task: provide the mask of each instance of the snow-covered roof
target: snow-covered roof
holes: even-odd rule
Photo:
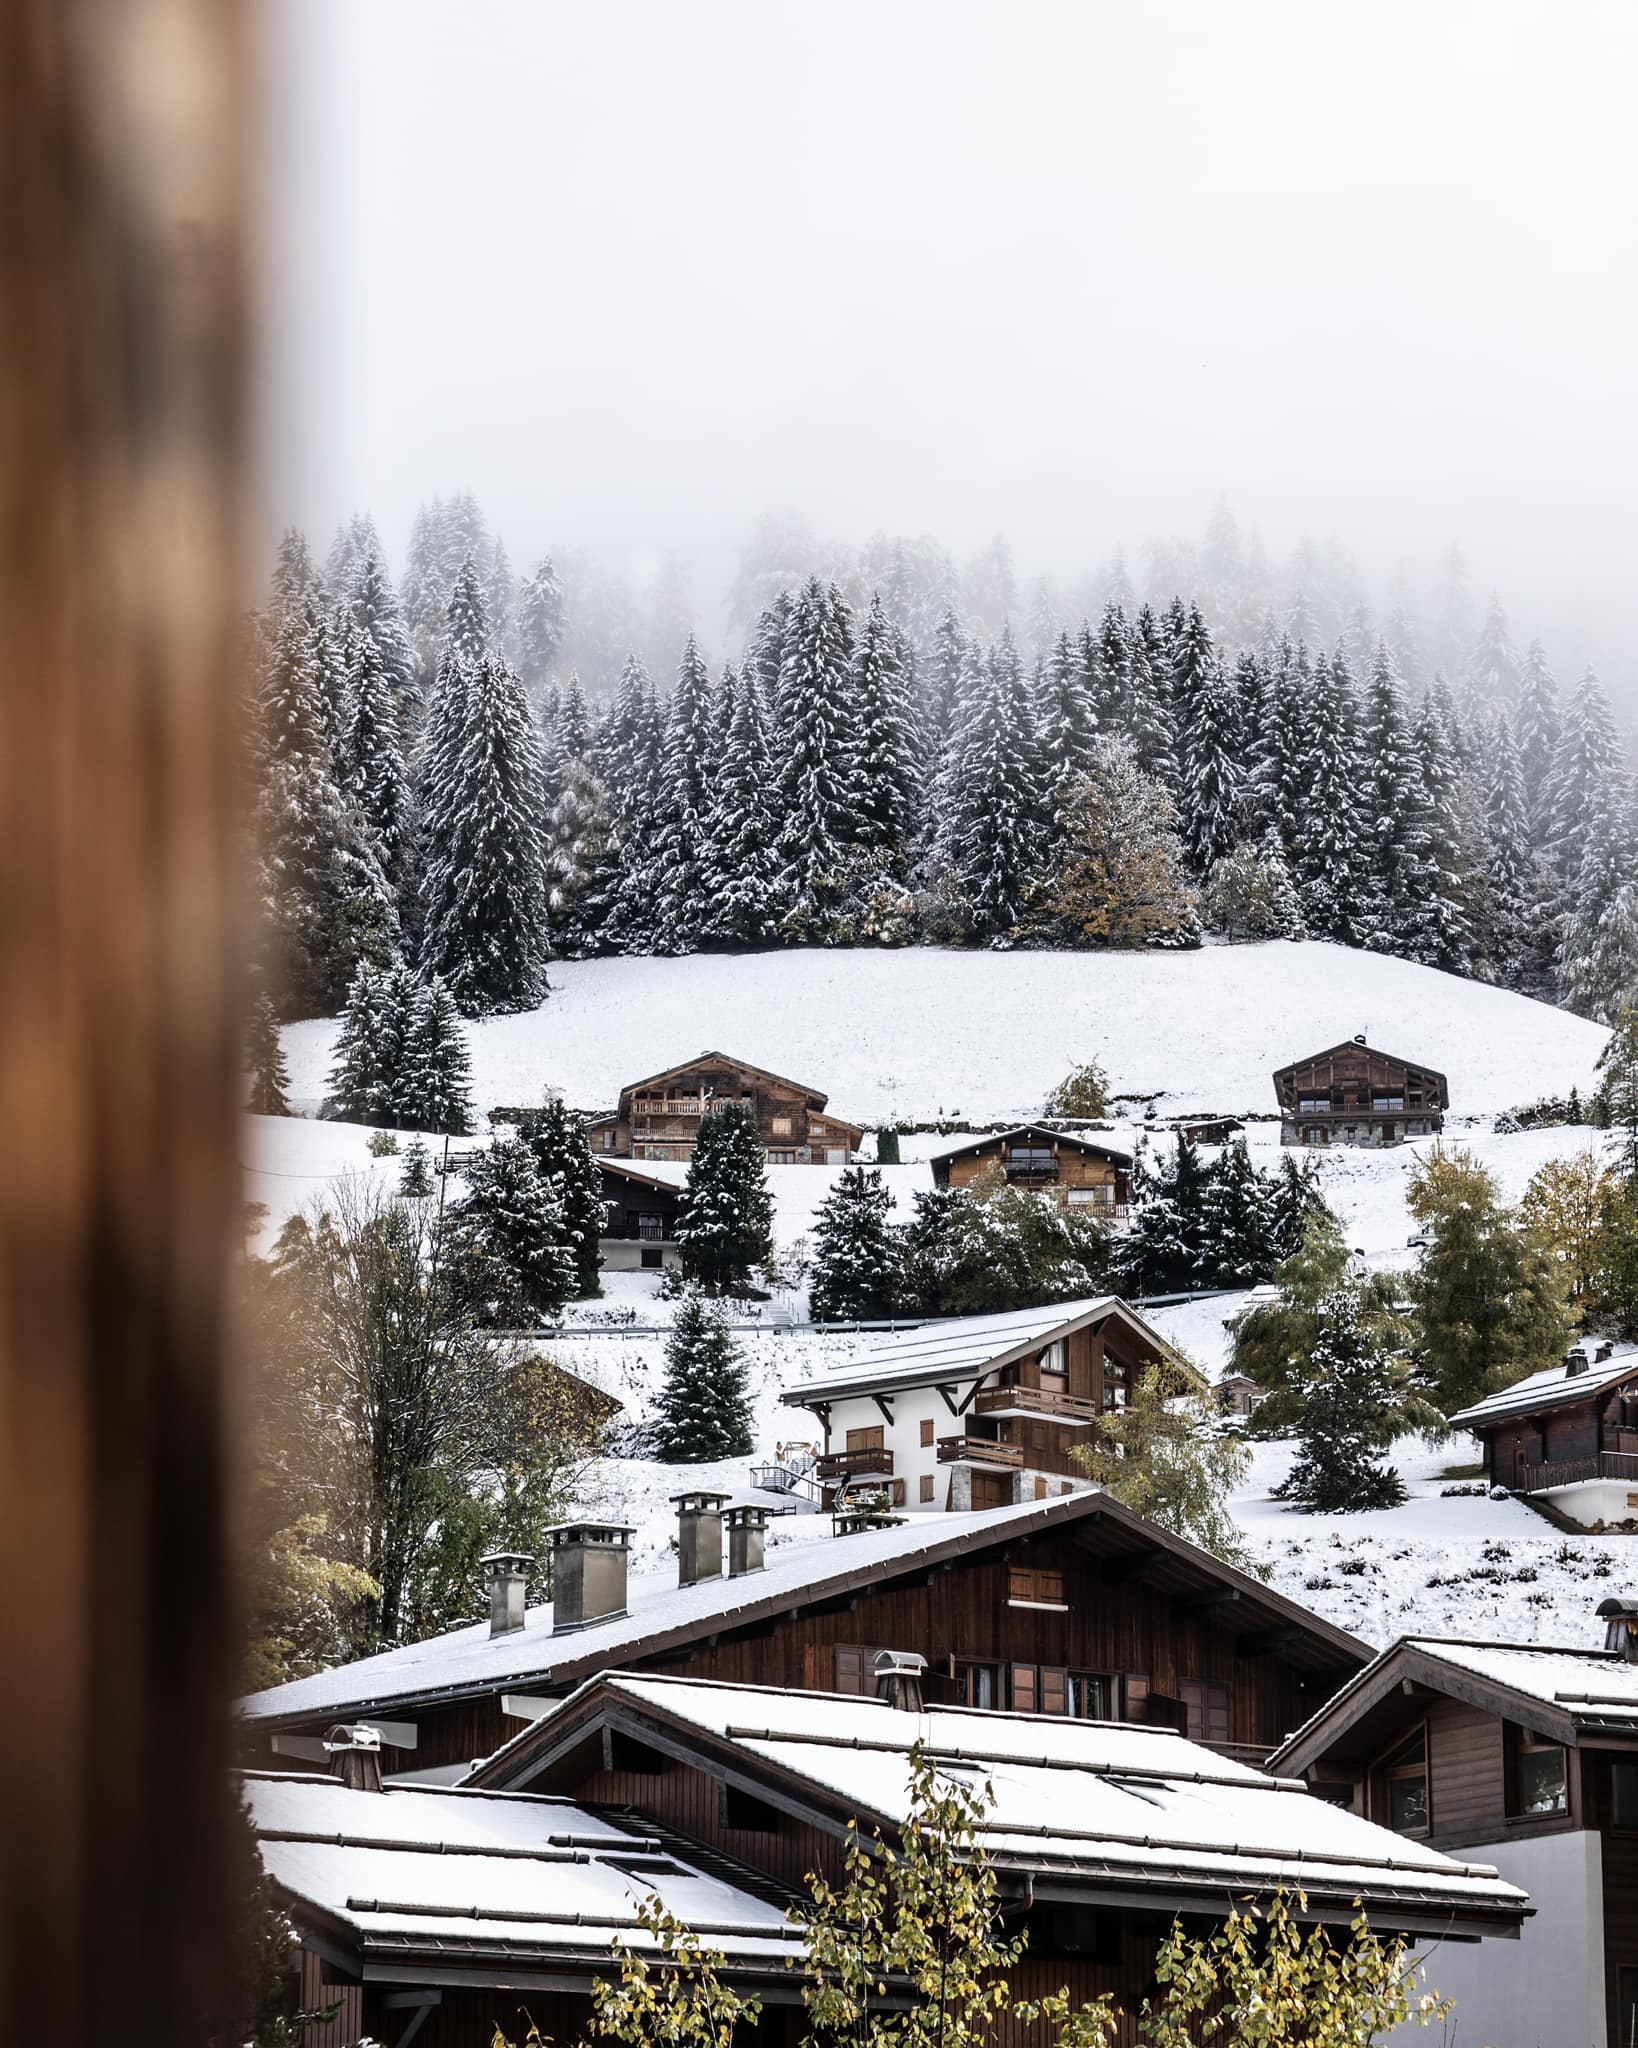
[[[1114,1544],[1163,1549],[1172,1555],[1184,1583],[1223,1580],[1238,1592],[1235,1610],[1250,1627],[1276,1620],[1302,1629],[1318,1655],[1350,1665],[1367,1654],[1356,1639],[1192,1545],[1155,1527],[1095,1488],[1073,1494],[969,1513],[927,1512],[896,1526],[775,1548],[762,1571],[679,1585],[671,1569],[630,1575],[627,1613],[554,1637],[550,1602],[529,1607],[523,1628],[495,1637],[485,1621],[258,1692],[241,1702],[241,1713],[252,1723],[282,1727],[533,1684],[572,1685],[587,1675],[849,1590],[904,1568],[988,1549],[1033,1533],[1101,1520],[1118,1530]]]
[[[1561,1405],[1573,1405],[1595,1396],[1638,1371],[1638,1344],[1614,1346],[1610,1357],[1573,1371],[1563,1362],[1531,1375],[1449,1417],[1451,1426],[1471,1429]]]
[[[1129,1166],[1133,1162],[1131,1153],[1103,1144],[1097,1140],[1039,1123],[1027,1123],[977,1136],[956,1147],[929,1155],[930,1163],[934,1165],[997,1146],[1022,1137],[1039,1139],[1080,1152],[1088,1153]]]
[[[555,1740],[565,1748],[580,1740],[588,1713],[611,1713],[628,1730],[658,1722],[715,1762],[725,1751],[753,1766],[753,1781],[768,1789],[801,1787],[813,1803],[866,1824],[901,1823],[909,1811],[909,1751],[919,1742],[947,1773],[988,1797],[978,1836],[992,1861],[1056,1881],[1104,1898],[1159,1898],[1169,1908],[1191,1894],[1302,1888],[1316,1904],[1364,1900],[1375,1919],[1434,1908],[1452,1917],[1511,1920],[1525,1908],[1525,1895],[1486,1865],[1460,1863],[1313,1796],[1299,1780],[1273,1778],[1168,1731],[1128,1724],[938,1706],[914,1714],[877,1699],[636,1674],[613,1674],[591,1683],[477,1769],[486,1783],[526,1782],[528,1771],[546,1768]]]
[[[388,1786],[383,1792],[356,1791],[323,1777],[248,1774],[243,1782],[264,1865],[301,1924],[304,1904],[321,1916],[332,1940],[341,1929],[364,1961],[386,1976],[409,1955],[427,1951],[468,1981],[482,1981],[485,1959],[494,1967],[530,1962],[607,1972],[610,1941],[653,1951],[656,1943],[637,1922],[638,1907],[651,1895],[740,1964],[782,1970],[795,1945],[778,1903],[685,1862],[639,1825],[624,1828],[567,1800],[479,1791]]]
[[[1401,1696],[1404,1684],[1453,1692],[1460,1698],[1574,1744],[1584,1735],[1629,1731],[1638,1737],[1638,1667],[1619,1651],[1428,1636],[1399,1638],[1356,1674],[1272,1755],[1269,1768],[1311,1769],[1334,1742],[1384,1700]]]
[[[1172,1347],[1154,1326],[1118,1296],[1108,1295],[1020,1310],[935,1321],[886,1338],[842,1361],[821,1379],[807,1381],[785,1390],[780,1399],[789,1406],[808,1406],[854,1392],[867,1394],[879,1388],[960,1380],[993,1370],[1073,1330],[1116,1317],[1160,1355],[1172,1356]]]

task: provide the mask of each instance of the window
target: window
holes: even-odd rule
[[[1610,1772],[1610,1822],[1613,1827],[1621,1829],[1638,1829],[1638,1763],[1626,1762],[1614,1762]]]
[[[622,1204],[616,1200],[605,1201],[603,1230],[606,1235],[619,1235],[623,1222],[623,1211]]]
[[[930,1417],[920,1420],[919,1429],[919,1440],[921,1447],[933,1447],[935,1440],[935,1422]]]
[[[1042,1374],[1060,1377],[1067,1373],[1067,1360],[1065,1340],[1059,1339],[1054,1341],[1043,1350],[1040,1360],[1040,1370]]]
[[[645,1246],[640,1249],[640,1269],[645,1270],[661,1270],[663,1266],[663,1254],[659,1248]]]
[[[721,1788],[721,1823],[725,1828],[771,1833],[778,1831],[781,1817],[776,1808],[739,1787],[724,1783]]]
[[[1066,1608],[1063,1572],[1056,1570],[1014,1566],[1008,1572],[1008,1604]]]
[[[919,1499],[924,1504],[933,1503],[935,1496],[935,1482],[934,1475],[930,1473],[925,1473],[920,1476],[919,1485]]]
[[[1014,1145],[1007,1151],[1007,1167],[1012,1172],[1032,1175],[1053,1173],[1057,1160],[1051,1147],[1022,1146]]]
[[[663,1242],[665,1237],[664,1220],[660,1214],[649,1212],[643,1212],[638,1215],[638,1226],[637,1233],[639,1240],[652,1243]]]
[[[798,1163],[797,1152],[793,1149],[768,1148],[766,1155],[768,1164],[793,1164]]]
[[[994,1708],[1000,1705],[1000,1667],[994,1664],[957,1659],[953,1668],[956,1703],[967,1707]]]
[[[790,1115],[774,1115],[770,1121],[770,1129],[773,1136],[789,1138],[793,1135],[793,1121]]]
[[[1401,1111],[1406,1107],[1403,1093],[1373,1092],[1372,1099],[1372,1108],[1377,1114],[1393,1111]]]
[[[1233,1700],[1228,1687],[1200,1678],[1186,1678],[1179,1681],[1177,1692],[1187,1718],[1183,1730],[1191,1742],[1227,1742],[1233,1739],[1232,1720]]]
[[[613,1150],[615,1138],[615,1132],[613,1128],[605,1127],[600,1133],[600,1142],[601,1148],[605,1153]]]
[[[1562,1746],[1542,1741],[1527,1731],[1520,1730],[1518,1737],[1514,1769],[1514,1813],[1521,1817],[1568,1812],[1566,1752]]]
[[[1071,1717],[1104,1720],[1112,1718],[1112,1681],[1106,1676],[1070,1671],[1067,1682],[1066,1711]]]
[[[1417,1734],[1388,1760],[1385,1770],[1388,1825],[1395,1831],[1404,1834],[1427,1834],[1431,1826],[1426,1757],[1425,1730],[1418,1730]]]

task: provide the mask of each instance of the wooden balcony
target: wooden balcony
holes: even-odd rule
[[[1577,1459],[1524,1462],[1517,1491],[1532,1493],[1551,1488],[1600,1480],[1611,1480],[1629,1485],[1638,1491],[1638,1454],[1605,1451]]]
[[[892,1477],[894,1468],[893,1451],[882,1449],[857,1449],[836,1451],[820,1454],[813,1469],[822,1484],[836,1484],[844,1481]]]
[[[1023,1446],[983,1438],[962,1435],[942,1438],[937,1442],[937,1459],[939,1463],[966,1463],[1001,1468],[1018,1468],[1024,1464]]]
[[[1072,1396],[1057,1389],[1005,1386],[980,1390],[973,1404],[975,1413],[993,1417],[1020,1417],[1055,1420],[1070,1426],[1083,1427],[1096,1422],[1099,1414],[1097,1404],[1089,1398]]]

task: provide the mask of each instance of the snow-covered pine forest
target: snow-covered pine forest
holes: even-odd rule
[[[885,539],[840,555],[775,522],[759,528],[728,598],[732,658],[708,666],[679,575],[663,574],[644,615],[586,560],[542,561],[520,580],[469,496],[424,508],[397,578],[368,517],[344,526],[321,567],[299,533],[285,536],[254,637],[256,837],[265,914],[264,982],[289,1017],[336,1013],[360,969],[409,962],[439,1000],[470,1016],[525,1010],[542,999],[549,959],[810,945],[1193,946],[1207,935],[1330,938],[1531,993],[1605,1020],[1638,988],[1638,834],[1628,749],[1594,674],[1562,688],[1539,643],[1519,653],[1498,600],[1478,619],[1455,563],[1440,590],[1377,619],[1344,556],[1307,547],[1273,570],[1220,511],[1202,549],[1152,555],[1141,590],[1120,560],[1081,587],[1019,593],[1003,541],[960,570],[933,542]]]

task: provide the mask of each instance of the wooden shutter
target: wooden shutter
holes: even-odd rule
[[[1122,1681],[1122,1718],[1129,1721],[1141,1722],[1145,1719],[1150,1685],[1149,1677],[1145,1674],[1125,1674]]]
[[[1068,1711],[1068,1673],[1064,1668],[1041,1667],[1039,1673],[1037,1711],[1046,1714],[1066,1715]]]
[[[931,1418],[923,1418],[919,1424],[920,1434],[919,1440],[922,1447],[931,1447],[934,1443],[935,1421]]]
[[[848,1429],[846,1433],[846,1450],[853,1451],[880,1450],[884,1448],[884,1426],[878,1425],[870,1427]]]
[[[873,1696],[875,1683],[871,1665],[876,1651],[870,1646],[837,1644],[834,1648],[835,1665],[834,1690],[840,1693]]]
[[[1011,1669],[1011,1704],[1014,1711],[1033,1712],[1037,1710],[1037,1677],[1036,1666],[1025,1664],[1012,1664]]]

